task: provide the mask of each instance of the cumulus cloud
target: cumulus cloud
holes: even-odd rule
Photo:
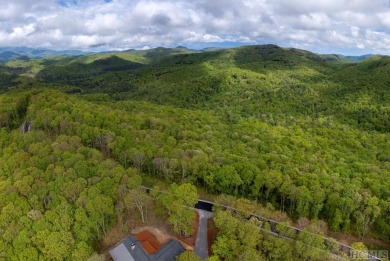
[[[63,49],[75,48],[80,49],[102,48],[109,49],[122,49],[149,46],[167,46],[200,43],[217,43],[232,42],[261,43],[266,42],[317,50],[360,49],[365,52],[390,54],[390,5],[388,0],[318,0],[314,1],[298,0],[194,0],[190,1],[180,0],[33,0],[11,0],[0,8],[0,46],[24,46]]]

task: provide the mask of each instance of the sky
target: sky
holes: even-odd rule
[[[291,47],[304,49],[319,53],[339,53],[349,55],[358,55],[370,53],[390,55],[390,0],[0,0],[0,46],[20,46],[61,50],[107,50],[142,49],[162,46],[167,47],[184,46],[195,49],[210,47],[228,47],[259,44],[275,44],[285,47]]]

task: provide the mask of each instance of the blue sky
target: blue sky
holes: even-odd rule
[[[277,44],[284,47],[292,47],[305,49],[320,53],[339,53],[351,55],[357,55],[369,53],[390,54],[390,0],[178,0],[8,0],[3,0],[0,12],[0,46],[24,46],[36,48],[93,50],[120,50],[134,48],[148,48],[162,46],[171,47],[182,45],[197,49],[208,47],[229,47],[252,44]]]

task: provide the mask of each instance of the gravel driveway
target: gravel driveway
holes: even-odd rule
[[[198,256],[203,260],[207,259],[208,257],[208,252],[207,231],[207,220],[211,217],[212,213],[204,210],[197,209],[196,211],[199,213],[199,225],[198,232],[195,244],[195,249],[194,249],[197,256]]]

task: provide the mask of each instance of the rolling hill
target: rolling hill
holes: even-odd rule
[[[38,49],[23,47],[0,47],[0,63],[5,63],[9,61],[15,59],[26,58],[33,58],[37,59],[42,58],[54,57],[62,55],[69,56],[76,56],[88,54],[86,52],[69,50],[60,50],[56,51],[47,49]]]
[[[199,52],[194,52],[184,49],[169,49],[159,48],[146,51],[130,51],[113,54],[97,54],[75,58],[66,58],[58,60],[49,60],[44,62],[44,68],[37,75],[38,80],[49,83],[60,83],[72,86],[79,92],[84,93],[104,92],[109,94],[115,99],[130,99],[145,100],[161,104],[168,104],[188,108],[222,109],[228,113],[232,111],[240,116],[257,118],[272,113],[275,120],[284,120],[286,113],[294,116],[325,117],[335,116],[337,120],[365,128],[386,131],[390,131],[389,109],[385,101],[389,100],[387,86],[389,79],[385,76],[389,69],[386,65],[390,58],[374,56],[358,63],[330,61],[318,55],[302,50],[281,48],[274,45],[242,47],[233,49]],[[369,99],[372,103],[359,104],[355,110],[349,104]]]

